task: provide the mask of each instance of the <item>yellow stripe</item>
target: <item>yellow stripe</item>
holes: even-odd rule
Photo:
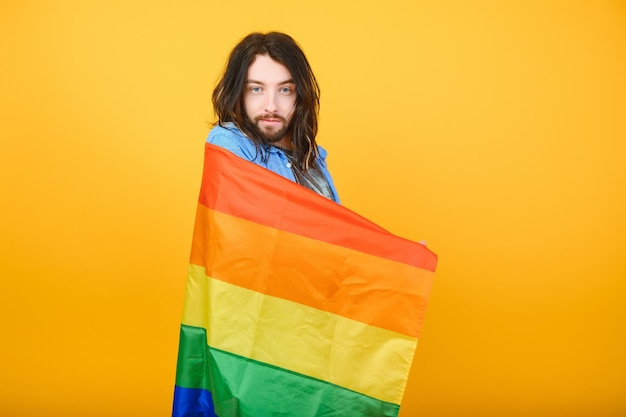
[[[415,338],[372,326],[324,311],[236,286],[207,276],[203,266],[190,265],[183,320],[183,324],[205,328],[207,332],[208,344],[212,347],[332,383],[383,401],[400,404],[417,342]]]

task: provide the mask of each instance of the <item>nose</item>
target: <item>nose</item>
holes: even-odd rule
[[[277,111],[278,109],[278,94],[274,93],[276,92],[269,92],[267,93],[265,106],[266,106],[265,110],[268,112],[273,113]]]

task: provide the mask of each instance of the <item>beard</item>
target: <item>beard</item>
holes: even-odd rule
[[[257,137],[261,138],[266,142],[271,144],[279,141],[285,137],[289,130],[290,126],[287,122],[285,118],[276,114],[265,114],[260,116],[255,117],[251,124],[251,128]],[[279,129],[263,129],[260,125],[260,121],[263,119],[269,119],[267,118],[277,119],[281,120],[283,126]]]

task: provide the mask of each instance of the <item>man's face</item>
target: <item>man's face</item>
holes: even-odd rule
[[[296,102],[296,88],[290,73],[286,67],[266,55],[256,55],[255,59],[248,69],[246,83],[243,97],[244,109],[249,120],[253,122],[258,134],[271,143],[291,149],[291,141],[288,133]]]

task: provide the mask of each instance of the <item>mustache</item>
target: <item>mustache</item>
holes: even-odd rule
[[[266,113],[255,117],[255,122],[257,122],[264,119],[278,119],[282,121],[282,122],[286,122],[286,119],[278,114],[276,113]]]

